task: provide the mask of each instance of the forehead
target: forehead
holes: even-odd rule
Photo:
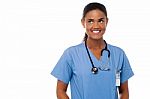
[[[85,17],[85,18],[90,19],[88,18],[93,19],[97,18],[95,19],[100,18],[106,18],[105,14],[100,10],[96,9],[97,10],[92,10],[87,13]]]

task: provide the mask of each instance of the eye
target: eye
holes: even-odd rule
[[[104,20],[101,19],[97,21],[100,23],[104,23]]]
[[[93,20],[88,20],[88,23],[92,24],[93,22]]]

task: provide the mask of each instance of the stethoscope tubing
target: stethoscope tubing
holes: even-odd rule
[[[87,42],[85,40],[85,47],[89,58],[92,66],[92,69],[91,70],[93,74],[97,74],[98,70],[98,68],[94,66],[94,64],[91,57],[87,47]],[[108,60],[110,57],[110,51],[108,50],[106,41],[104,39],[105,47],[106,48],[102,49],[101,54],[102,57],[103,51],[105,51],[105,49],[108,53]],[[108,70],[109,70],[109,69],[108,68]]]

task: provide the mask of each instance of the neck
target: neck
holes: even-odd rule
[[[94,39],[87,38],[87,45],[89,48],[90,49],[94,49],[95,50],[99,49],[103,49],[105,45],[103,38],[98,40],[94,40]]]

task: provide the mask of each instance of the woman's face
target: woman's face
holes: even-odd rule
[[[104,13],[102,11],[98,10],[92,10],[88,12],[82,20],[82,24],[83,26],[86,30],[87,36],[88,34],[88,39],[92,39],[97,40],[102,38],[104,33],[105,33],[106,28],[108,20]]]

